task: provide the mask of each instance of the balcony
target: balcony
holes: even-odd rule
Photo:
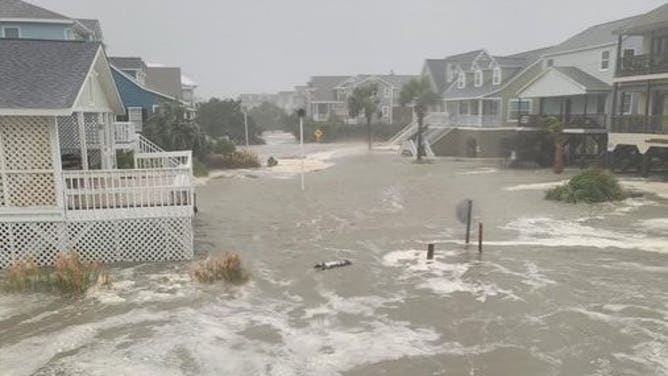
[[[525,127],[543,129],[547,129],[548,125],[548,119],[553,118],[564,122],[564,129],[606,129],[606,118],[605,114],[571,114],[566,116],[560,115],[549,115],[529,114],[525,114],[520,116],[519,121],[520,126]]]
[[[662,73],[668,73],[668,55],[663,55],[651,56],[647,54],[642,55],[626,56],[619,59],[617,67],[616,77],[622,77],[637,76]]]
[[[480,115],[475,114],[471,115],[451,115],[449,122],[452,126],[467,127],[492,128],[501,126],[501,120],[499,115],[490,115],[486,114]]]
[[[652,134],[668,134],[668,117],[657,115],[646,116],[642,115],[622,115],[613,117],[612,132],[615,133],[629,133]]]

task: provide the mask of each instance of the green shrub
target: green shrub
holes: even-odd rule
[[[248,280],[248,275],[245,271],[242,265],[240,256],[235,253],[226,253],[215,256],[211,256],[195,264],[191,271],[191,275],[193,279],[201,283],[213,283],[222,280],[236,284],[240,284]]]
[[[610,171],[598,168],[594,168],[585,171],[575,176],[566,184],[552,188],[546,192],[545,198],[549,200],[560,201],[571,203],[585,202],[586,203],[597,203],[611,201],[616,201],[624,199],[627,196],[620,186],[616,178]]]
[[[207,163],[210,168],[215,169],[228,169],[251,168],[256,168],[262,166],[256,153],[245,151],[236,151],[227,155],[217,154],[213,154],[209,156]]]
[[[193,158],[193,172],[194,176],[199,177],[205,177],[209,175],[209,171],[205,163],[201,162],[200,160],[195,158],[194,160]]]
[[[222,138],[217,140],[216,140],[214,145],[212,149],[213,153],[218,154],[227,155],[232,153],[236,151],[236,146],[232,141]]]
[[[117,169],[135,169],[134,160],[134,152],[132,151],[117,150],[116,154],[117,160]]]

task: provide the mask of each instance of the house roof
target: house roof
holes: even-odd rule
[[[494,92],[501,88],[501,85],[492,85],[492,76],[487,69],[487,74],[483,74],[483,80],[482,85],[478,87],[474,86],[473,78],[473,74],[467,74],[466,86],[463,88],[457,88],[456,80],[443,94],[443,98],[447,100],[453,99],[476,98],[484,96]]]
[[[443,92],[447,86],[446,77],[445,73],[446,73],[447,64],[446,59],[425,59],[425,66],[434,82],[437,92]]]
[[[522,66],[528,65],[552,50],[556,46],[550,46],[537,49],[530,50],[510,55],[502,56],[496,56],[495,58],[500,65],[503,66],[518,64]]]
[[[138,57],[109,57],[110,64],[117,68],[122,69],[146,69],[147,67],[142,58]]]
[[[333,102],[337,101],[333,89],[340,84],[351,76],[312,76],[309,84],[309,88],[312,89],[312,94],[311,101],[326,101]]]
[[[86,42],[0,39],[0,55],[4,57],[0,62],[0,108],[7,109],[68,109],[72,107],[102,44],[95,42]]]
[[[616,43],[617,37],[614,33],[614,31],[627,25],[639,16],[633,16],[597,25],[590,27],[559,44],[545,54],[550,55],[557,54],[568,51],[597,46]]]
[[[0,18],[9,18],[32,19],[42,19],[59,20],[68,21],[72,19],[63,15],[41,7],[36,6],[21,0],[2,0],[0,3]]]
[[[551,68],[557,71],[568,77],[582,86],[588,91],[606,91],[611,89],[611,86],[602,81],[595,77],[583,71],[576,67],[568,66],[554,66]]]
[[[662,27],[668,26],[668,3],[667,3],[644,14],[633,18],[632,20],[614,31],[617,34],[642,34],[648,31]]]
[[[92,33],[94,34],[98,41],[103,39],[103,35],[101,26],[99,20],[95,19],[77,19],[76,21],[80,24],[82,25]]]
[[[474,50],[454,55],[449,55],[444,59],[448,62],[471,62],[483,52],[486,51],[483,49],[476,49],[478,50]]]

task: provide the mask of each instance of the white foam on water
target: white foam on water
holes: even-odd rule
[[[394,213],[402,211],[404,209],[403,200],[400,190],[397,186],[392,186],[384,189],[381,195],[381,199],[384,209],[390,212]]]
[[[668,346],[666,346],[666,342],[652,341],[641,343],[633,347],[634,353],[632,354],[618,353],[611,354],[616,358],[622,360],[629,360],[641,364],[654,371],[654,375],[668,375]]]
[[[568,180],[562,180],[560,181],[537,183],[521,184],[513,186],[504,187],[503,190],[508,191],[513,191],[536,190],[546,190],[563,184],[568,183]]]
[[[500,172],[499,168],[484,167],[483,168],[479,168],[474,170],[461,172],[457,173],[460,175],[472,175],[487,174],[491,174]]]
[[[43,305],[46,305],[52,302],[56,299],[55,297],[47,294],[29,293],[24,293],[10,294],[4,293],[0,295],[0,321],[14,316],[28,313],[32,307]]]
[[[322,315],[331,315],[339,313],[358,315],[369,317],[374,316],[376,309],[386,306],[389,304],[399,303],[403,301],[402,297],[386,298],[378,296],[365,296],[343,297],[330,290],[320,290],[320,296],[327,298],[327,302],[316,307],[312,308],[306,308],[302,318],[307,320]]]
[[[465,280],[463,276],[471,267],[471,263],[458,263],[445,261],[445,257],[453,254],[453,252],[438,251],[433,261],[426,260],[426,252],[414,250],[404,250],[387,253],[383,257],[383,265],[390,267],[398,267],[403,269],[399,279],[406,279],[417,278],[423,281],[415,286],[422,289],[428,289],[438,294],[447,295],[457,292],[471,293],[478,300],[484,302],[488,297],[501,295],[516,300],[522,300],[509,290],[501,289],[492,283]]]
[[[657,218],[642,220],[636,224],[636,227],[643,229],[647,229],[666,234],[668,237],[668,217],[661,218]],[[667,246],[668,248],[668,243]]]
[[[628,232],[614,231],[585,225],[577,222],[546,217],[539,217],[533,218],[523,217],[512,221],[499,228],[516,231],[519,235],[517,239],[508,241],[486,241],[485,244],[500,246],[531,245],[546,247],[582,247],[605,248],[636,249],[653,252],[668,253],[668,238],[654,237],[637,232]]]

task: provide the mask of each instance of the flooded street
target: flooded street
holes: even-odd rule
[[[496,162],[438,160],[420,165],[388,152],[366,153],[364,145],[308,145],[306,192],[299,191],[298,164],[299,146],[277,133],[268,145],[253,148],[263,157],[279,157],[279,173],[265,169],[221,175],[198,188],[199,215],[195,218],[197,258],[214,252],[235,251],[241,255],[253,278],[241,288],[191,283],[188,263],[114,266],[112,289],[92,291],[83,300],[70,300],[51,295],[0,295],[0,375],[589,375],[668,375],[668,200],[651,195],[603,205],[570,205],[542,200],[545,187],[568,176],[557,177],[547,170],[501,170]],[[455,217],[455,206],[464,198],[470,198],[485,229],[485,252],[463,246],[464,228]],[[312,267],[318,262],[349,258],[351,266],[317,273]],[[436,260],[426,263],[426,243],[436,242]]]

